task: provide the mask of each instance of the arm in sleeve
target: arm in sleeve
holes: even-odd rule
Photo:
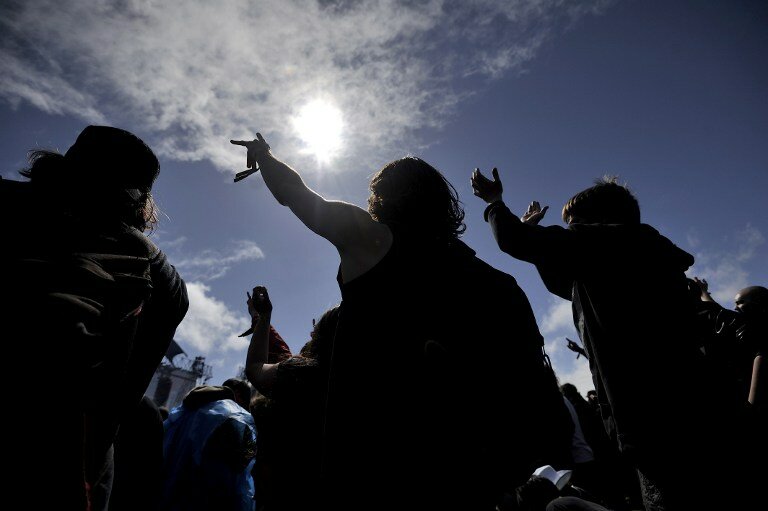
[[[498,201],[488,206],[485,215],[490,224],[494,236],[500,249],[515,258],[535,265],[544,283],[549,291],[567,300],[571,300],[574,268],[583,253],[579,246],[578,237],[571,231],[558,226],[545,227],[522,223],[503,202]]]

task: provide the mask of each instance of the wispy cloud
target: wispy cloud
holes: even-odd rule
[[[709,284],[709,290],[715,300],[726,307],[732,304],[734,297],[739,290],[748,286],[763,283],[750,282],[750,274],[747,268],[748,263],[754,259],[766,241],[764,235],[751,224],[747,224],[744,228],[736,231],[725,239],[726,250],[714,250],[706,246],[696,245],[701,247],[696,254],[696,264],[688,272],[689,276],[695,276],[706,279]]]
[[[552,295],[549,300],[549,304],[540,321],[540,330],[545,339],[545,350],[550,357],[554,369],[561,383],[573,383],[580,390],[587,385],[591,388],[591,377],[586,360],[582,357],[578,359],[576,354],[566,349],[566,337],[578,342],[579,338],[573,323],[572,303],[568,301]]]
[[[552,297],[550,307],[544,315],[541,325],[541,330],[544,335],[556,333],[565,330],[573,330],[573,323],[572,306],[571,302],[557,297]]]
[[[156,244],[161,245],[164,251],[176,249],[184,245],[188,240],[186,236],[180,236],[176,238],[169,240],[165,239],[161,232],[159,233],[154,233],[154,240]],[[162,239],[162,242],[159,241]]]
[[[302,144],[290,131],[290,120],[302,105],[321,97],[330,101],[343,111],[347,156],[357,156],[356,164],[413,147],[418,130],[441,127],[462,97],[475,91],[484,79],[522,70],[547,40],[582,17],[601,12],[610,1],[594,0],[572,3],[563,0],[469,1],[427,0],[418,2],[391,0],[279,0],[211,2],[203,0],[100,0],[30,0],[3,2],[0,8],[0,65],[0,98],[12,104],[28,102],[47,113],[75,115],[89,122],[110,123],[133,129],[165,156],[180,160],[209,159],[222,169],[241,169],[242,153],[226,144],[229,138],[251,136],[259,128],[282,153],[299,154]]]
[[[184,254],[178,249],[187,239],[183,237],[162,245],[167,251],[169,247],[179,252],[179,256],[173,258],[174,264],[186,279],[202,281],[210,281],[221,277],[227,273],[233,264],[265,258],[263,251],[251,240],[239,240],[232,243],[229,249],[221,251],[209,249],[193,254]]]
[[[186,351],[195,354],[199,353],[205,356],[216,354],[220,355],[228,351],[235,350],[239,351],[247,348],[248,341],[236,337],[250,326],[246,311],[235,312],[231,310],[220,300],[211,295],[211,288],[202,282],[187,282],[187,289],[190,305],[187,315],[177,329],[175,337],[185,348],[189,347],[194,348]]]

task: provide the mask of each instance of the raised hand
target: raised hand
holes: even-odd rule
[[[251,141],[235,140],[230,140],[231,144],[243,146],[247,148],[247,161],[246,165],[248,170],[237,173],[233,182],[237,182],[245,178],[259,170],[257,163],[258,157],[266,153],[270,150],[270,147],[260,133],[256,133],[256,139]]]
[[[253,288],[253,295],[247,293],[248,299],[247,301],[248,305],[248,310],[252,317],[271,313],[273,308],[266,288],[262,286],[257,286]]]
[[[498,175],[498,170],[495,168],[492,169],[493,182],[480,172],[479,168],[475,168],[471,176],[471,183],[474,195],[479,197],[487,203],[492,203],[501,200],[503,189],[503,187]]]
[[[698,285],[700,292],[700,297],[702,301],[715,302],[708,290],[708,283],[705,278],[700,279],[697,277],[693,277],[693,281]]]
[[[700,289],[702,294],[707,293],[708,291],[708,283],[705,278],[700,279],[697,277],[693,277],[693,279],[698,285]]]
[[[251,317],[251,327],[238,337],[245,337],[252,334],[255,326],[257,325],[264,315],[271,315],[272,309],[273,308],[266,288],[262,286],[257,286],[253,288],[253,295],[247,292],[247,303],[248,311]]]
[[[534,201],[529,204],[528,208],[524,214],[519,219],[524,223],[532,225],[537,225],[545,215],[547,210],[549,206],[546,206],[542,209],[538,201]]]

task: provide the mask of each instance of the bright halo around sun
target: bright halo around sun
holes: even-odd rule
[[[341,111],[331,103],[325,100],[314,100],[301,108],[298,113],[292,120],[294,130],[305,145],[303,152],[313,155],[320,165],[324,165],[331,162],[341,149],[342,143],[343,122]]]

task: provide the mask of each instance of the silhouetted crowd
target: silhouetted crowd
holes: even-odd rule
[[[685,276],[695,259],[642,221],[638,202],[627,187],[607,177],[573,196],[561,210],[566,227],[539,225],[548,210],[535,201],[518,217],[503,200],[503,184],[495,167],[490,178],[477,169],[470,175],[474,194],[488,204],[483,215],[503,253],[535,265],[548,291],[570,302],[581,345],[568,339],[569,347],[588,359],[594,385],[585,398],[574,385],[557,381],[527,297],[512,276],[485,263],[460,238],[466,228],[457,192],[439,171],[418,157],[406,157],[387,164],[371,178],[368,208],[326,199],[310,189],[296,171],[275,157],[263,137],[231,143],[247,148],[247,170],[235,176],[235,183],[259,171],[275,199],[338,250],[341,303],[321,315],[301,352],[293,354],[270,322],[273,308],[267,288],[257,285],[247,295],[250,339],[243,378],[193,388],[179,406],[167,411],[144,394],[189,307],[185,283],[161,250],[143,234],[158,222],[151,190],[160,168],[154,152],[134,134],[113,127],[88,126],[66,152],[32,151],[21,181],[0,179],[0,206],[7,221],[2,306],[11,385],[22,399],[7,399],[7,500],[22,508],[97,511],[136,510],[437,510],[492,511],[760,509],[766,472],[766,382],[764,356],[768,334],[768,288],[755,285],[738,291],[733,310],[714,302],[706,280]]]

